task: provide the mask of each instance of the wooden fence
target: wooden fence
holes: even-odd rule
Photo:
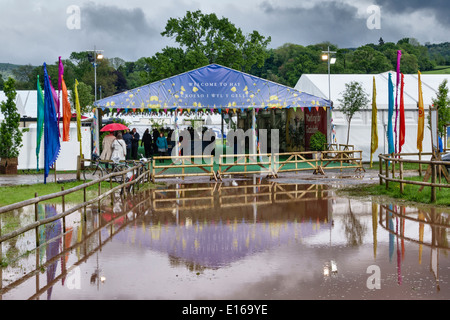
[[[398,182],[400,185],[400,192],[403,193],[405,184],[416,185],[421,185],[420,191],[425,187],[431,187],[431,202],[436,202],[436,192],[437,188],[450,188],[450,181],[445,166],[450,166],[450,161],[442,161],[422,160],[406,159],[400,158],[403,156],[419,156],[419,154],[411,153],[405,153],[403,154],[379,154],[379,182],[381,186],[384,182],[387,190],[389,187],[389,182]],[[417,164],[419,167],[419,173],[422,177],[422,165],[428,165],[427,173],[424,178],[424,181],[404,180],[404,163],[408,163]],[[441,183],[442,175],[446,178],[448,183]],[[432,155],[431,153],[421,153],[421,156]],[[431,178],[431,182],[426,181],[429,177]],[[398,176],[396,179],[396,172]],[[398,172],[396,169],[397,166]]]
[[[150,176],[146,166],[138,165],[121,172],[112,173],[100,178],[66,190],[62,187],[62,191],[48,195],[40,196],[36,193],[34,198],[9,205],[0,208],[0,215],[15,210],[20,209],[27,206],[34,205],[34,222],[23,227],[17,229],[2,236],[0,228],[0,245],[3,242],[34,229],[36,234],[36,247],[40,246],[38,232],[39,227],[53,222],[62,218],[63,233],[66,229],[65,218],[69,215],[81,209],[84,209],[84,219],[86,222],[86,207],[95,203],[100,204],[103,199],[110,196],[113,202],[114,192],[122,190],[122,194],[125,194],[125,188],[138,183],[142,183]],[[52,217],[43,219],[39,219],[38,214],[38,203],[50,200],[57,198],[61,198],[63,212]],[[65,197],[69,194],[83,190],[83,202],[74,206],[65,211]],[[113,187],[113,178],[116,176],[125,176],[129,172],[140,172],[140,174],[128,182],[124,179],[122,183]],[[87,200],[87,188],[98,184],[98,194],[94,199]],[[109,190],[102,194],[102,182],[109,182]]]
[[[152,162],[152,171],[151,178],[154,183],[157,178],[167,178],[180,177],[183,179],[187,176],[209,176],[211,181],[213,179],[217,181],[217,177],[214,168],[214,156],[193,155],[191,156],[179,156],[175,157],[169,156],[154,156]],[[172,160],[171,164],[165,164],[164,160]],[[191,168],[191,172],[185,170]],[[200,169],[198,170],[192,170],[194,169]]]

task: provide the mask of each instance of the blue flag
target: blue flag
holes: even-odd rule
[[[388,146],[388,153],[390,154],[395,152],[393,129],[392,121],[394,110],[394,86],[392,80],[391,73],[389,73],[389,77],[388,88],[389,92],[388,99],[389,99],[388,104],[388,126],[387,130]]]
[[[44,183],[46,183],[46,179],[48,176],[51,165],[55,163],[60,151],[59,130],[56,114],[56,110],[52,93],[50,81],[47,71],[46,62],[43,66],[44,68],[44,150],[45,154],[44,173]]]

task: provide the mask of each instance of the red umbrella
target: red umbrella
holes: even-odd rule
[[[112,123],[107,125],[106,125],[99,131],[103,132],[112,131],[129,130],[130,129],[126,126],[120,123]]]

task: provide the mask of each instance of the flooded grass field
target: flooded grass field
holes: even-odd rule
[[[32,231],[2,244],[2,256],[7,263],[1,270],[0,298],[4,300],[23,300],[27,299],[54,300],[80,299],[89,300],[122,299],[153,300],[223,300],[298,300],[309,299],[328,300],[423,299],[446,300],[450,298],[450,263],[448,243],[449,211],[430,207],[421,208],[393,203],[379,203],[372,199],[358,200],[338,196],[327,185],[279,183],[255,179],[215,183],[166,185],[154,190],[146,190],[124,199],[117,195],[113,205],[108,201],[73,214],[65,221],[65,234],[60,221],[38,229],[41,246],[34,251],[36,233]],[[40,206],[40,214],[47,217],[61,212],[59,205],[49,204]],[[14,214],[22,222],[34,214],[31,208]]]

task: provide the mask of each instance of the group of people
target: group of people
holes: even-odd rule
[[[111,160],[115,161],[126,160],[138,160],[138,154],[139,140],[141,142],[141,146],[144,146],[145,154],[145,158],[150,158],[153,154],[166,155],[168,154],[168,144],[163,132],[159,132],[155,128],[153,131],[153,137],[146,128],[141,141],[138,133],[134,127],[131,131],[127,130],[123,133],[119,131],[115,132],[110,132],[103,138],[102,147],[102,151],[100,157],[101,160]]]
[[[151,157],[154,153],[163,156],[168,156],[168,142],[165,136],[163,131],[159,132],[157,129],[153,129],[152,133],[151,135],[149,129],[146,129],[143,135],[141,146],[144,146],[145,156],[147,158]]]

